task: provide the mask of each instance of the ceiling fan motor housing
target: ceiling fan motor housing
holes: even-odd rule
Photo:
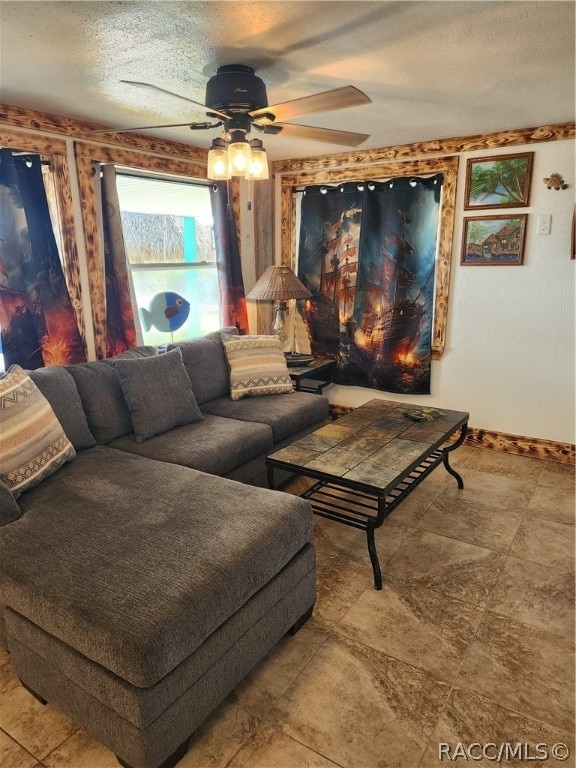
[[[255,73],[254,69],[248,66],[240,65],[226,65],[218,68],[216,75],[210,78],[206,86],[205,103],[207,107],[223,111],[232,110],[242,110],[251,111],[268,106],[268,102],[265,84]]]

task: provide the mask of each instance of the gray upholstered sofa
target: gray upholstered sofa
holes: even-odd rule
[[[220,701],[287,631],[296,628],[310,615],[315,598],[315,560],[311,537],[311,508],[304,500],[246,483],[261,483],[265,455],[321,424],[328,416],[328,401],[317,395],[295,393],[231,401],[228,395],[228,369],[218,333],[178,345],[202,417],[141,441],[136,438],[113,361],[38,370],[30,375],[49,402],[76,451],[76,457],[18,499],[22,517],[0,528],[0,643],[10,651],[12,663],[21,680],[38,698],[52,702],[116,753],[121,764],[144,768],[174,764],[186,751],[189,736]],[[157,350],[142,348],[130,354],[153,357]]]

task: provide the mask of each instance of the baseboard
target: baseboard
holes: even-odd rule
[[[465,445],[480,447],[502,452],[560,463],[574,465],[576,458],[576,445],[538,438],[534,438],[514,435],[491,430],[469,427]],[[336,419],[353,410],[352,406],[342,406],[331,403],[330,410],[332,418]]]
[[[538,438],[527,437],[508,434],[495,431],[469,427],[465,444],[532,458],[573,465],[576,457],[575,445]]]

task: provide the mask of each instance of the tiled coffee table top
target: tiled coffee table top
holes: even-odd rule
[[[415,422],[402,415],[406,411],[415,411],[416,405],[373,399],[330,424],[323,427],[271,455],[268,460],[290,464],[294,468],[313,470],[352,482],[365,484],[378,489],[385,489],[415,462],[424,458],[443,443],[457,428],[468,420],[468,413],[443,409],[430,421]]]

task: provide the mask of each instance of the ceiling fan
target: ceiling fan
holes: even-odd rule
[[[162,128],[187,126],[192,130],[217,128],[222,125],[225,132],[231,135],[237,131],[246,136],[253,128],[266,134],[278,134],[353,147],[357,146],[369,137],[365,134],[282,122],[306,114],[330,111],[370,103],[372,99],[354,86],[347,86],[273,105],[268,105],[266,86],[250,66],[233,64],[219,67],[215,75],[208,80],[206,87],[205,104],[149,83],[126,80],[120,81],[133,86],[154,90],[182,99],[205,109],[207,116],[215,122],[193,122],[165,125],[143,126],[135,128],[99,130],[94,133],[115,133]]]

